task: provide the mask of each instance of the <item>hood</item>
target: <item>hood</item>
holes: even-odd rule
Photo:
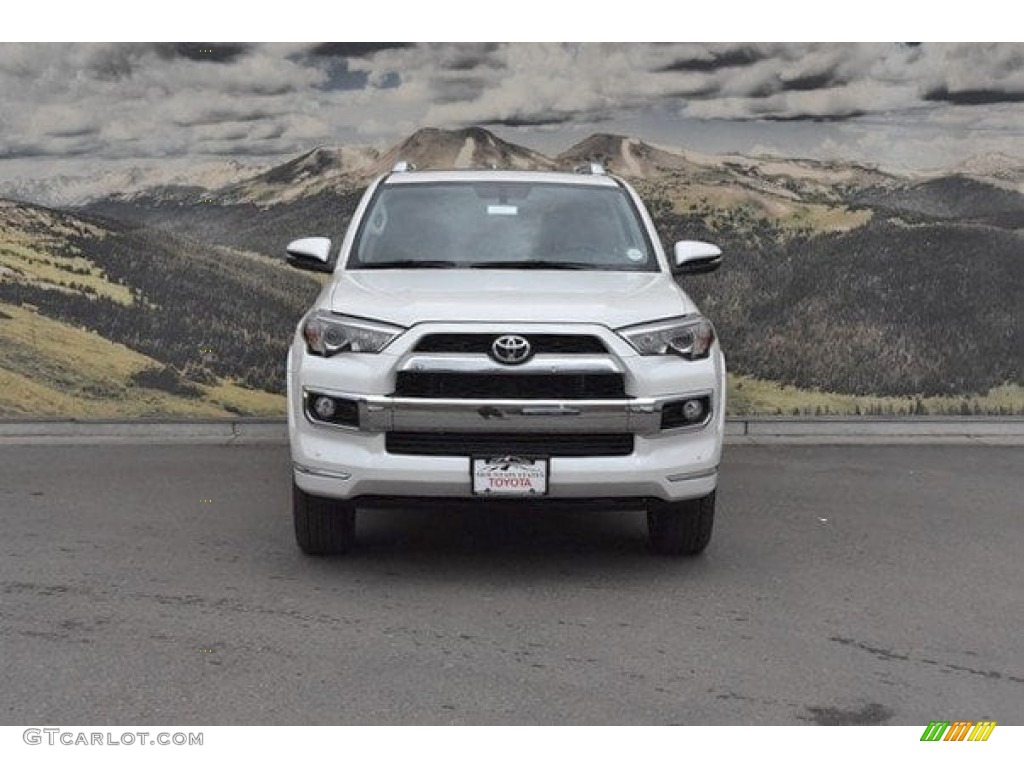
[[[695,306],[671,278],[660,272],[612,272],[501,270],[440,270],[406,270],[356,271],[340,273],[330,293],[329,306],[333,312],[384,321],[407,327],[420,322],[454,322],[465,321],[594,323],[614,328],[695,312]]]

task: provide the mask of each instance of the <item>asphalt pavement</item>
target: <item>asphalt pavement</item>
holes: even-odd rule
[[[702,558],[666,560],[646,553],[643,517],[636,512],[411,508],[364,512],[357,523],[362,545],[353,556],[313,560],[298,552],[292,534],[287,447],[279,444],[213,445],[0,445],[0,724],[343,724],[403,723],[674,724],[925,724],[931,720],[983,719],[1024,726],[1024,492],[1024,447],[1009,445],[729,445],[725,451],[714,539]]]

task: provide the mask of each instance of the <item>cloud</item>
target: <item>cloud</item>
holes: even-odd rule
[[[774,115],[766,115],[763,119],[771,121],[782,122],[840,122],[854,119],[865,116],[867,113],[862,110],[848,110],[850,111],[827,113],[829,112],[787,114],[778,116]]]
[[[466,43],[427,44],[350,42],[311,44],[189,43],[91,44],[0,44],[0,153],[63,158],[90,152],[101,158],[176,157],[222,153],[272,156],[307,151],[312,145],[357,142],[387,143],[425,124],[453,128],[476,124],[580,134],[601,124],[642,124],[655,118],[682,126],[777,126],[796,132],[801,125],[828,125],[877,134],[879,125],[913,127],[925,122],[955,131],[964,143],[980,129],[1008,144],[1020,141],[1024,95],[1024,46],[1017,44],[804,44],[762,43],[668,44]],[[735,128],[752,145],[751,130]]]
[[[519,128],[526,127],[538,127],[564,125],[576,119],[573,114],[551,112],[546,114],[533,114],[529,116],[508,115],[503,117],[495,117],[479,121],[480,125],[491,126],[502,126]],[[603,119],[599,116],[592,117],[594,122],[599,122]]]
[[[251,49],[251,45],[236,43],[200,43],[173,43],[155,44],[154,49],[159,56],[164,59],[183,58],[193,61],[220,63],[231,63]]]
[[[995,44],[923,45],[924,56],[916,63],[921,68],[922,94],[926,101],[975,106],[1019,101],[1024,91],[1024,44]]]
[[[860,81],[814,90],[780,90],[772,93],[709,99],[688,102],[681,110],[682,114],[691,118],[724,120],[823,121],[846,120],[891,110],[904,110],[917,99],[913,86]]]
[[[274,116],[273,111],[262,109],[255,109],[248,111],[243,111],[220,107],[211,107],[204,104],[196,105],[196,109],[189,113],[179,112],[173,119],[175,124],[182,127],[192,127],[206,125],[228,123],[241,123],[265,120]]]
[[[502,49],[502,44],[496,43],[485,43],[481,44],[475,44],[452,46],[452,56],[442,61],[442,66],[451,71],[471,71],[483,68],[490,69],[502,69],[502,61],[496,54]]]
[[[946,86],[940,86],[924,93],[925,101],[937,101],[960,105],[968,105],[972,106],[1024,102],[1024,90],[1015,91],[1009,90],[979,88],[956,90],[951,90]]]
[[[755,49],[748,47],[739,47],[718,52],[710,51],[698,56],[676,59],[660,67],[655,71],[662,72],[686,72],[709,73],[730,68],[748,66],[764,58]]]
[[[412,47],[412,43],[398,42],[329,42],[316,45],[310,49],[310,55],[324,57],[341,57],[345,58],[370,56],[381,51],[406,49]]]
[[[837,76],[834,71],[824,71],[811,74],[799,75],[791,77],[780,77],[781,90],[790,91],[814,91],[838,85],[842,85],[846,82]]]
[[[444,72],[437,73],[431,80],[430,84],[436,94],[435,103],[444,104],[470,102],[480,97],[491,84],[488,78],[471,74],[464,74],[458,70],[454,73]]]

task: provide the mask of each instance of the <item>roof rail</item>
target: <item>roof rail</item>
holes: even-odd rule
[[[404,160],[399,160],[401,161],[396,162],[392,168],[392,173],[398,173],[412,171],[416,170],[416,166],[409,162]]]
[[[606,172],[604,168],[600,163],[594,162],[589,162],[576,166],[574,169],[574,173],[580,174],[599,175],[606,175]]]

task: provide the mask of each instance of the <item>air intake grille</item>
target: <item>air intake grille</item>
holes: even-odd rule
[[[402,371],[397,374],[395,396],[425,398],[476,399],[572,400],[591,399],[622,399],[626,397],[623,375],[616,373],[558,374],[499,374]]]
[[[509,455],[565,457],[626,456],[634,451],[634,434],[509,434],[453,433],[420,433],[393,432],[385,434],[386,451],[393,454],[440,456],[500,456]]]

